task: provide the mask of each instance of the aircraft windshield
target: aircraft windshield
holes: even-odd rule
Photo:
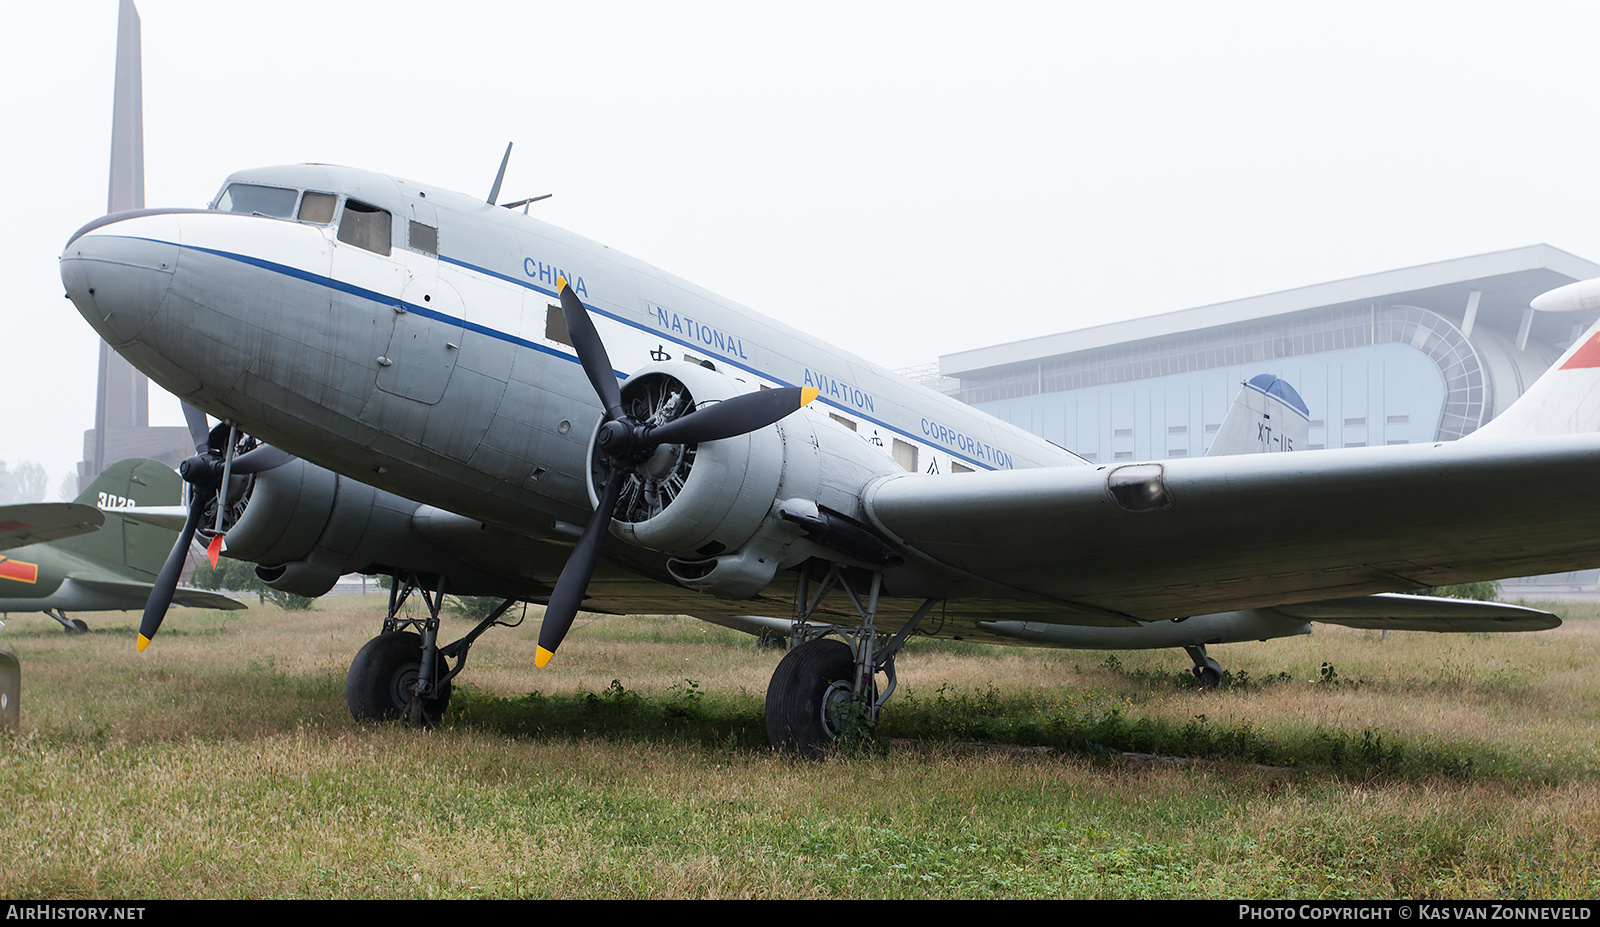
[[[288,218],[293,215],[298,194],[297,190],[250,184],[236,183],[228,186],[218,201],[217,210],[281,218]]]

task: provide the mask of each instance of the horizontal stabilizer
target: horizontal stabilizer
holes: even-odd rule
[[[187,517],[188,507],[181,505],[169,506],[140,506],[117,509],[117,514],[123,518],[176,532],[181,530]]]
[[[221,593],[183,587],[179,587],[172,598],[175,604],[186,607],[232,610],[245,609],[247,604]],[[150,593],[150,585],[146,583],[129,582],[76,576],[70,578],[72,583],[89,591],[113,595],[119,595],[143,601]]]
[[[104,517],[97,507],[77,503],[38,503],[0,506],[0,551],[85,534],[96,530],[104,524]]]
[[[1546,611],[1510,604],[1408,594],[1376,594],[1367,596],[1276,606],[1274,611],[1289,617],[1362,629],[1424,631],[1465,633],[1545,630],[1557,627],[1562,623],[1558,617]]]

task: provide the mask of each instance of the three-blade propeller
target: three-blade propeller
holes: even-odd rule
[[[704,404],[688,414],[661,424],[637,421],[626,413],[617,379],[608,354],[583,303],[563,278],[558,281],[564,321],[585,373],[605,409],[605,419],[596,438],[596,447],[609,458],[608,474],[595,511],[563,569],[545,611],[534,663],[542,669],[549,661],[572,624],[597,565],[603,540],[629,472],[650,457],[661,445],[686,445],[723,439],[753,432],[777,422],[817,396],[816,388],[789,387],[736,395],[720,402]]]
[[[197,421],[191,417],[189,422],[192,433],[198,431],[201,437],[196,444],[204,450],[180,463],[179,472],[191,488],[187,516],[178,538],[153,585],[142,616],[137,645],[139,651],[144,651],[159,628],[172,600],[193,539],[209,501],[215,497],[220,511],[226,504],[227,481],[230,476],[245,476],[270,470],[293,459],[288,453],[268,446],[262,446],[235,457],[234,433],[232,426],[220,425],[206,437],[203,416]]]

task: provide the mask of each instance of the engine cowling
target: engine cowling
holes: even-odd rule
[[[449,546],[430,542],[430,536],[441,533],[440,521],[467,521],[386,491],[379,490],[297,458],[281,466],[256,474],[231,505],[238,514],[226,533],[226,555],[257,564],[255,574],[270,587],[299,595],[318,596],[328,592],[342,575],[352,572],[400,570],[448,577],[448,591],[460,594],[518,595],[538,588],[537,582],[519,583],[516,577],[492,572],[464,559]]]
[[[885,451],[807,407],[770,426],[740,436],[688,446],[664,445],[628,475],[610,528],[614,534],[630,543],[668,554],[667,570],[683,585],[729,599],[756,595],[772,581],[777,571],[825,551],[808,537],[810,526],[803,517],[827,511],[848,521],[858,514],[861,489],[873,478],[900,470]],[[681,417],[699,406],[729,398],[751,388],[725,374],[694,363],[680,361],[650,365],[622,384],[623,401],[636,421],[659,424]],[[595,505],[612,461],[597,449],[591,435],[589,493]],[[837,547],[828,554],[840,560]]]

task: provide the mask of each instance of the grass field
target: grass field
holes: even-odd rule
[[[443,726],[428,732],[354,724],[342,691],[349,658],[378,629],[379,598],[326,599],[309,613],[260,608],[229,615],[175,609],[146,654],[133,649],[137,615],[86,615],[92,633],[68,637],[43,615],[10,615],[0,641],[23,660],[22,733],[0,738],[0,896],[11,898],[235,897],[972,898],[1597,898],[1600,885],[1600,608],[1555,605],[1570,620],[1559,630],[1530,635],[1387,635],[1322,627],[1306,638],[1211,648],[1233,684],[1223,692],[1196,692],[1182,651],[1074,652],[916,642],[899,661],[901,686],[872,745],[813,764],[773,756],[764,741],[762,694],[780,654],[756,649],[751,638],[685,618],[581,618],[551,668],[533,669],[537,610],[521,629],[490,631],[474,649]]]

